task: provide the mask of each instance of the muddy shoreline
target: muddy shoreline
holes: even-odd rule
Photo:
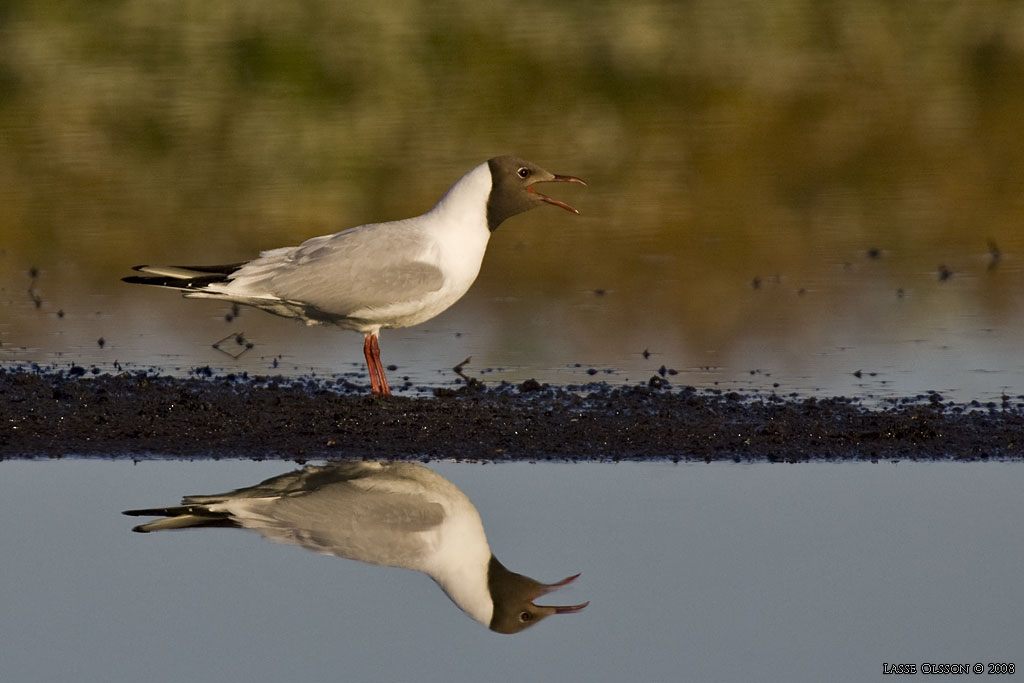
[[[371,398],[364,387],[341,380],[246,377],[201,372],[187,379],[140,372],[108,375],[76,367],[58,371],[35,368],[0,368],[0,459],[67,457],[305,459],[342,458],[500,460],[632,460],[800,462],[814,460],[1024,460],[1024,397],[1005,397],[998,403],[955,404],[934,393],[888,401],[883,407],[867,407],[853,399],[747,395],[673,386],[655,377],[650,385],[629,387],[596,384],[583,387],[549,387],[532,380],[516,385],[471,385],[436,389],[433,396]]]

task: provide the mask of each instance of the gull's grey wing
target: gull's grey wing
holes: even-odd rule
[[[235,273],[232,284],[225,291],[244,294],[260,290],[283,300],[301,302],[306,306],[337,317],[347,317],[361,310],[383,307],[407,301],[417,301],[442,287],[445,278],[438,265],[439,251],[428,234],[404,220],[392,223],[366,225],[332,235],[310,239],[298,247],[268,251]]]

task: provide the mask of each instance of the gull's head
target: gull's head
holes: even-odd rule
[[[494,606],[494,611],[489,628],[497,633],[510,634],[517,633],[554,614],[569,614],[581,611],[588,605],[590,601],[575,605],[538,605],[534,603],[536,599],[573,582],[580,574],[573,575],[554,584],[543,584],[525,576],[507,570],[497,559],[492,556],[488,577],[490,591]]]
[[[537,183],[554,182],[565,182],[586,185],[584,181],[574,176],[554,174],[526,160],[510,156],[494,157],[487,162],[491,173],[491,189],[487,204],[487,216],[489,229],[493,232],[505,219],[545,203],[559,207],[576,214],[580,214],[578,210],[561,201],[545,195],[536,189]]]

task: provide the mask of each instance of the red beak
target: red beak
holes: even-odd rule
[[[526,188],[527,190],[536,194],[545,202],[579,215],[579,211],[565,203],[545,195],[537,191],[532,184]],[[565,175],[559,175],[555,174],[552,180],[543,182],[564,182],[577,183],[586,186],[585,182],[577,177]]]
[[[556,583],[550,584],[542,585],[536,597],[545,595],[571,583],[578,578],[581,574],[576,574]],[[589,601],[580,604],[565,606],[537,606],[553,609],[556,614],[563,614],[579,612],[589,605]]]

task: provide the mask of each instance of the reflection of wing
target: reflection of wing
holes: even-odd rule
[[[298,545],[314,551],[376,564],[418,568],[418,562],[438,541],[438,530],[445,516],[445,507],[434,499],[426,485],[436,474],[413,464],[339,463],[322,467],[312,467],[279,476],[252,487],[217,496],[190,496],[183,500],[187,504],[201,504],[229,512],[234,520],[273,541]]]
[[[396,466],[375,462],[354,461],[334,463],[324,466],[311,466],[273,477],[253,486],[238,489],[221,494],[184,496],[182,504],[199,504],[204,505],[242,498],[262,498],[309,493],[327,484],[372,476],[383,476],[386,471],[394,471]]]

